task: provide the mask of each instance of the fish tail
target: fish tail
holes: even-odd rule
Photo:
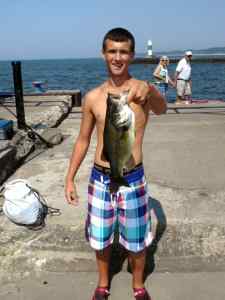
[[[124,177],[112,177],[111,179],[110,190],[115,192],[116,191],[120,188],[118,187],[125,186],[129,187],[129,183],[127,181]]]

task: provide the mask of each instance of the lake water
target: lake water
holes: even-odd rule
[[[99,58],[94,59],[70,59],[32,60],[22,61],[22,75],[24,92],[33,92],[32,81],[47,81],[48,89],[80,89],[83,94],[89,90],[103,82],[107,77],[107,72],[103,60]],[[225,100],[225,64],[215,63],[192,63],[192,70],[193,94],[193,99],[218,99]],[[13,92],[13,79],[11,61],[0,61],[0,92],[4,92],[6,91]],[[149,65],[135,64],[130,66],[130,72],[135,78],[152,81],[153,79],[152,74],[156,65]],[[169,90],[168,97],[169,101],[173,101],[175,98],[175,90],[171,88]],[[169,74],[173,77],[176,68],[176,64],[169,64]]]

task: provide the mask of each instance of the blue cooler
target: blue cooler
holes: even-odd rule
[[[32,85],[34,88],[36,93],[45,93],[47,89],[47,81],[34,81],[33,80]]]
[[[7,140],[12,138],[13,134],[13,121],[11,120],[0,119],[0,140]]]

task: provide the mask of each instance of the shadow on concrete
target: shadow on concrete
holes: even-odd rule
[[[155,261],[154,256],[157,251],[157,247],[158,243],[161,239],[167,227],[167,223],[166,216],[159,200],[149,197],[149,208],[151,212],[153,212],[157,220],[155,231],[154,238],[151,244],[147,249],[146,257],[146,261],[144,273],[144,282],[150,274],[154,272],[155,266]],[[119,235],[118,230],[116,230],[114,242],[112,246],[111,252],[111,256],[109,269],[110,287],[114,276],[122,271],[125,260],[127,259],[127,272],[132,273],[131,267],[129,263],[127,250],[118,243],[118,237]]]
[[[24,165],[28,163],[39,156],[46,151],[46,148],[41,148],[39,149],[35,149],[34,152],[33,152],[28,156],[24,158],[21,164],[22,165]]]
[[[158,244],[162,237],[166,229],[167,225],[167,221],[165,213],[159,200],[150,197],[149,203],[150,205],[150,211],[153,212],[157,220],[156,228],[155,229],[154,238],[150,246],[147,248],[146,259],[144,274],[144,282],[150,274],[154,272],[155,266],[155,261],[154,256],[157,251],[157,248]]]

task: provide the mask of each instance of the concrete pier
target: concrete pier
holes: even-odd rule
[[[45,142],[45,146],[51,146],[51,142],[55,143],[62,138],[60,130],[56,128],[61,121],[67,116],[71,109],[76,104],[81,104],[80,91],[55,91],[44,94],[35,94],[24,97],[25,114],[26,124],[29,126],[23,130],[18,130],[17,125],[18,120],[16,116],[16,105],[12,97],[1,99],[0,111],[2,119],[12,120],[14,123],[14,130],[15,134],[12,140],[8,141],[0,140],[0,163],[1,167],[0,176],[0,184],[22,163],[23,159],[35,149],[36,144]]]
[[[225,63],[225,56],[211,56],[194,56],[193,54],[192,63]],[[155,56],[151,57],[135,57],[132,63],[135,64],[158,64],[160,59],[160,57]],[[168,59],[170,59],[170,63],[176,63],[182,58],[180,57],[178,58],[172,57]]]
[[[211,108],[206,105],[197,110],[197,105],[193,104],[189,109],[180,107],[178,115],[170,104],[167,115],[157,116],[151,114],[150,123],[146,131],[144,145],[144,159],[146,175],[149,185],[153,232],[156,237],[155,242],[148,250],[146,269],[146,277],[154,272],[153,288],[154,294],[160,296],[164,299],[191,299],[186,297],[169,298],[168,293],[163,296],[161,287],[157,292],[157,280],[166,285],[162,274],[171,274],[172,278],[178,278],[179,285],[184,287],[191,278],[210,288],[209,283],[217,277],[217,284],[224,277],[225,267],[225,223],[224,219],[225,207],[225,165],[224,161],[225,139],[224,106]],[[95,286],[96,273],[93,277],[86,275],[96,271],[94,252],[90,248],[84,237],[84,228],[87,200],[86,192],[88,178],[92,164],[96,141],[94,136],[87,156],[80,169],[77,179],[77,186],[80,197],[80,203],[78,207],[72,207],[67,204],[64,197],[64,181],[74,141],[78,133],[81,117],[80,108],[72,108],[63,121],[56,126],[62,132],[64,139],[60,144],[48,149],[35,149],[24,161],[8,180],[19,178],[27,179],[45,198],[50,206],[61,209],[61,216],[47,216],[46,227],[39,231],[33,231],[17,226],[9,221],[5,216],[0,215],[0,283],[19,282],[22,278],[25,286],[28,279],[33,280],[33,287],[37,279],[43,283],[44,279],[53,280],[59,274],[66,274],[67,278],[73,272],[77,281],[72,284],[75,291],[81,275],[76,276],[77,272],[81,272],[92,284],[86,289],[78,292],[83,295],[80,299],[89,299],[91,291]],[[123,272],[115,276],[114,285],[118,277],[122,275],[124,282],[130,281],[126,274],[127,270],[126,263],[122,264],[124,251],[115,245],[113,254],[112,273],[122,268]],[[41,111],[35,111],[34,106],[27,102],[27,107],[31,120],[39,119]],[[219,299],[223,300],[222,283],[217,290]],[[199,272],[211,273],[205,282]],[[51,110],[52,102],[46,102],[42,107]],[[115,288],[111,299],[127,299],[117,297]],[[215,290],[209,290],[208,295],[216,294]],[[201,297],[199,290],[197,299],[210,299]],[[193,283],[188,291],[191,296]],[[181,296],[185,289],[180,290]],[[177,272],[184,274],[180,277]],[[62,285],[60,280],[57,285]],[[4,199],[0,198],[0,204]]]

